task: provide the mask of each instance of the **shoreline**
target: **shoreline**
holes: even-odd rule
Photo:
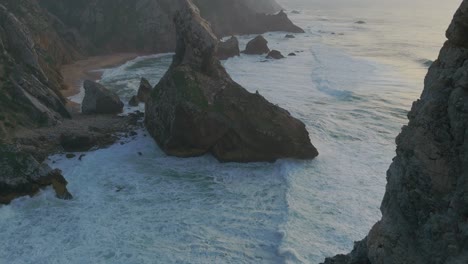
[[[117,54],[94,56],[65,65],[61,66],[61,72],[66,89],[61,90],[61,94],[67,99],[69,103],[80,105],[68,100],[68,97],[73,96],[79,93],[84,80],[90,80],[94,81],[99,80],[102,76],[103,72],[99,70],[118,66],[145,54],[135,53],[117,53]]]

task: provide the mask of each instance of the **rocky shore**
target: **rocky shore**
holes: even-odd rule
[[[177,36],[177,49],[170,68],[154,89],[146,105],[145,123],[149,132],[160,146],[167,154],[182,157],[192,157],[211,153],[220,161],[231,162],[274,161],[281,158],[313,159],[319,154],[311,143],[305,125],[285,110],[269,102],[258,93],[252,94],[232,80],[217,58],[218,40],[207,21],[202,18],[196,6],[190,0],[184,0],[184,5],[176,15],[175,20]]]
[[[113,143],[118,137],[130,134],[136,127],[142,125],[137,120],[142,119],[142,112],[124,117],[112,115],[98,115],[84,116],[79,113],[80,105],[69,103],[65,98],[78,92],[84,79],[97,80],[100,73],[88,71],[90,67],[99,68],[115,65],[143,53],[168,51],[172,51],[175,43],[175,28],[171,19],[179,6],[179,2],[164,0],[138,1],[111,1],[103,0],[67,1],[0,0],[0,144],[3,155],[12,158],[0,164],[0,189],[1,203],[7,203],[12,199],[22,195],[33,195],[41,188],[52,185],[57,192],[57,196],[63,198],[71,197],[63,192],[66,181],[59,173],[43,163],[48,155],[65,151],[82,151],[106,146]],[[249,20],[242,23],[243,30],[250,28],[246,23],[263,24],[255,29],[265,31],[273,29],[262,22],[267,15],[256,16],[264,9],[267,13],[279,11],[279,6],[272,0],[257,2],[242,0],[237,12],[241,12]],[[31,171],[25,174],[6,166],[16,158],[21,167],[31,167]],[[228,6],[218,6],[214,8],[203,8],[206,14],[224,12],[233,15]],[[274,27],[284,22],[291,28],[292,22],[282,15]],[[120,54],[88,58],[90,55],[110,53]],[[223,24],[228,23],[227,19],[212,22]],[[219,36],[226,35],[228,31],[219,31]],[[10,184],[17,179],[20,185]],[[196,3],[203,7],[203,0]],[[283,30],[282,26],[272,30]],[[109,10],[108,6],[116,7]]]
[[[325,264],[360,264],[399,263],[468,263],[468,107],[468,0],[464,0],[455,15],[446,33],[447,41],[440,52],[438,59],[431,66],[425,80],[425,87],[420,99],[414,103],[411,111],[408,115],[409,123],[397,138],[397,154],[387,173],[387,184],[385,196],[381,205],[382,219],[376,223],[364,240],[356,243],[353,251],[347,255],[339,255],[325,260]]]

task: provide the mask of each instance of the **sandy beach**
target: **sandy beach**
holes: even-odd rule
[[[74,62],[74,63],[62,66],[61,71],[67,89],[63,90],[62,91],[63,96],[67,98],[76,94],[80,93],[80,88],[84,80],[88,79],[91,80],[98,80],[102,75],[102,71],[97,70],[113,67],[120,65],[141,55],[136,53],[121,53],[119,54],[106,55],[100,56],[90,57],[86,59]]]

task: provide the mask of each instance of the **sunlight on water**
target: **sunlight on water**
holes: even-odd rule
[[[444,39],[442,33],[450,19],[449,14],[434,17],[430,8],[421,8],[413,21],[405,11],[395,20],[394,12],[387,0],[386,9],[382,11],[383,3],[365,0],[353,1],[283,0],[284,6],[290,10],[298,10],[300,14],[291,14],[291,18],[306,29],[307,34],[297,34],[295,39],[285,39],[285,33],[266,33],[270,48],[279,50],[285,55],[294,52],[298,55],[281,60],[267,60],[262,56],[239,56],[223,63],[233,78],[251,92],[257,91],[272,102],[285,108],[306,124],[312,141],[321,153],[315,161],[282,160],[275,163],[220,164],[211,156],[188,159],[166,157],[144,130],[138,131],[138,135],[105,149],[90,152],[80,161],[59,155],[50,158],[50,164],[63,170],[75,199],[71,201],[57,200],[50,189],[33,198],[22,198],[0,208],[0,232],[4,238],[0,243],[0,263],[243,263],[318,263],[328,256],[349,251],[354,241],[362,239],[380,216],[379,207],[385,188],[385,174],[394,154],[394,138],[407,121],[406,113],[422,89],[422,77]],[[172,53],[138,58],[114,69],[105,70],[101,82],[118,93],[125,102],[136,93],[141,77],[146,77],[154,86],[163,75],[171,62]],[[454,7],[444,4],[440,13],[454,9],[458,1],[449,1]],[[242,48],[253,36],[241,36],[240,40]],[[402,27],[399,23],[411,23],[411,27]],[[365,20],[366,24],[354,24],[358,20]],[[427,34],[435,35],[425,41]]]

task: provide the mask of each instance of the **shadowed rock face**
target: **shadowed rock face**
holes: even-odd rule
[[[325,261],[325,263],[373,263],[468,263],[468,46],[468,0],[464,0],[455,15],[446,35],[448,40],[444,45],[437,60],[430,68],[425,80],[425,87],[420,99],[414,103],[409,116],[409,123],[397,138],[397,154],[387,174],[388,185],[381,207],[383,217],[372,229],[366,239],[356,244],[354,249],[349,255],[340,255]]]
[[[85,96],[82,103],[82,112],[85,114],[115,114],[123,112],[124,103],[120,99],[117,94],[109,90],[102,85],[98,83],[91,81],[87,80],[84,82]]]
[[[56,69],[55,61],[51,54],[49,63],[45,61],[46,56],[42,52],[44,47],[35,39],[42,34],[47,35],[47,30],[36,32],[25,23],[30,21],[24,18],[20,20],[15,14],[26,15],[17,9],[18,2],[7,1],[3,0],[0,4],[0,138],[6,137],[7,133],[21,126],[34,126],[53,125],[63,117],[70,117],[64,106],[64,101],[59,92],[61,79]],[[31,8],[27,18],[33,17],[38,7],[26,2],[24,8]],[[36,24],[46,23],[43,17],[36,17]],[[14,12],[1,4],[3,2],[15,7]],[[57,48],[62,44],[57,42]]]
[[[144,78],[141,78],[141,79],[137,95],[138,100],[141,102],[146,102],[150,97],[151,92],[153,88],[152,87],[148,80]]]
[[[13,146],[9,145],[5,145],[0,142],[0,204],[9,204],[12,200],[21,196],[36,194],[40,189],[48,186],[52,186],[56,192],[57,197],[61,199],[71,199],[72,197],[66,188],[67,182],[63,177],[59,170],[53,170],[45,164],[41,164],[34,159],[31,155],[23,153]]]
[[[317,156],[318,152],[311,144],[304,124],[290,115],[287,111],[270,103],[258,94],[251,94],[231,79],[216,57],[218,41],[207,22],[200,17],[198,10],[191,1],[181,0],[182,7],[175,17],[177,33],[177,47],[173,62],[168,71],[151,93],[152,98],[146,103],[146,126],[159,145],[167,154],[182,157],[196,156],[211,153],[221,161],[236,161],[240,162],[259,161],[271,161],[288,157],[306,159],[311,159]]]
[[[243,52],[243,53],[253,55],[257,55],[266,54],[270,52],[270,50],[268,46],[268,42],[263,36],[259,35],[247,43],[246,48]]]
[[[67,25],[78,30],[81,35],[89,39],[97,48],[96,52],[127,52],[131,51],[138,52],[165,52],[172,51],[175,44],[175,29],[171,19],[180,6],[178,2],[173,0],[77,0],[38,0],[41,5],[56,16]],[[220,37],[238,34],[264,33],[270,31],[282,31],[301,32],[303,31],[292,23],[285,14],[272,16],[259,13],[270,13],[279,11],[279,5],[273,0],[194,0],[195,4],[201,9],[203,15],[215,28],[214,32]]]
[[[240,55],[239,43],[238,39],[234,36],[232,36],[232,37],[224,42],[220,42],[218,46],[217,57],[221,60],[223,60]]]

